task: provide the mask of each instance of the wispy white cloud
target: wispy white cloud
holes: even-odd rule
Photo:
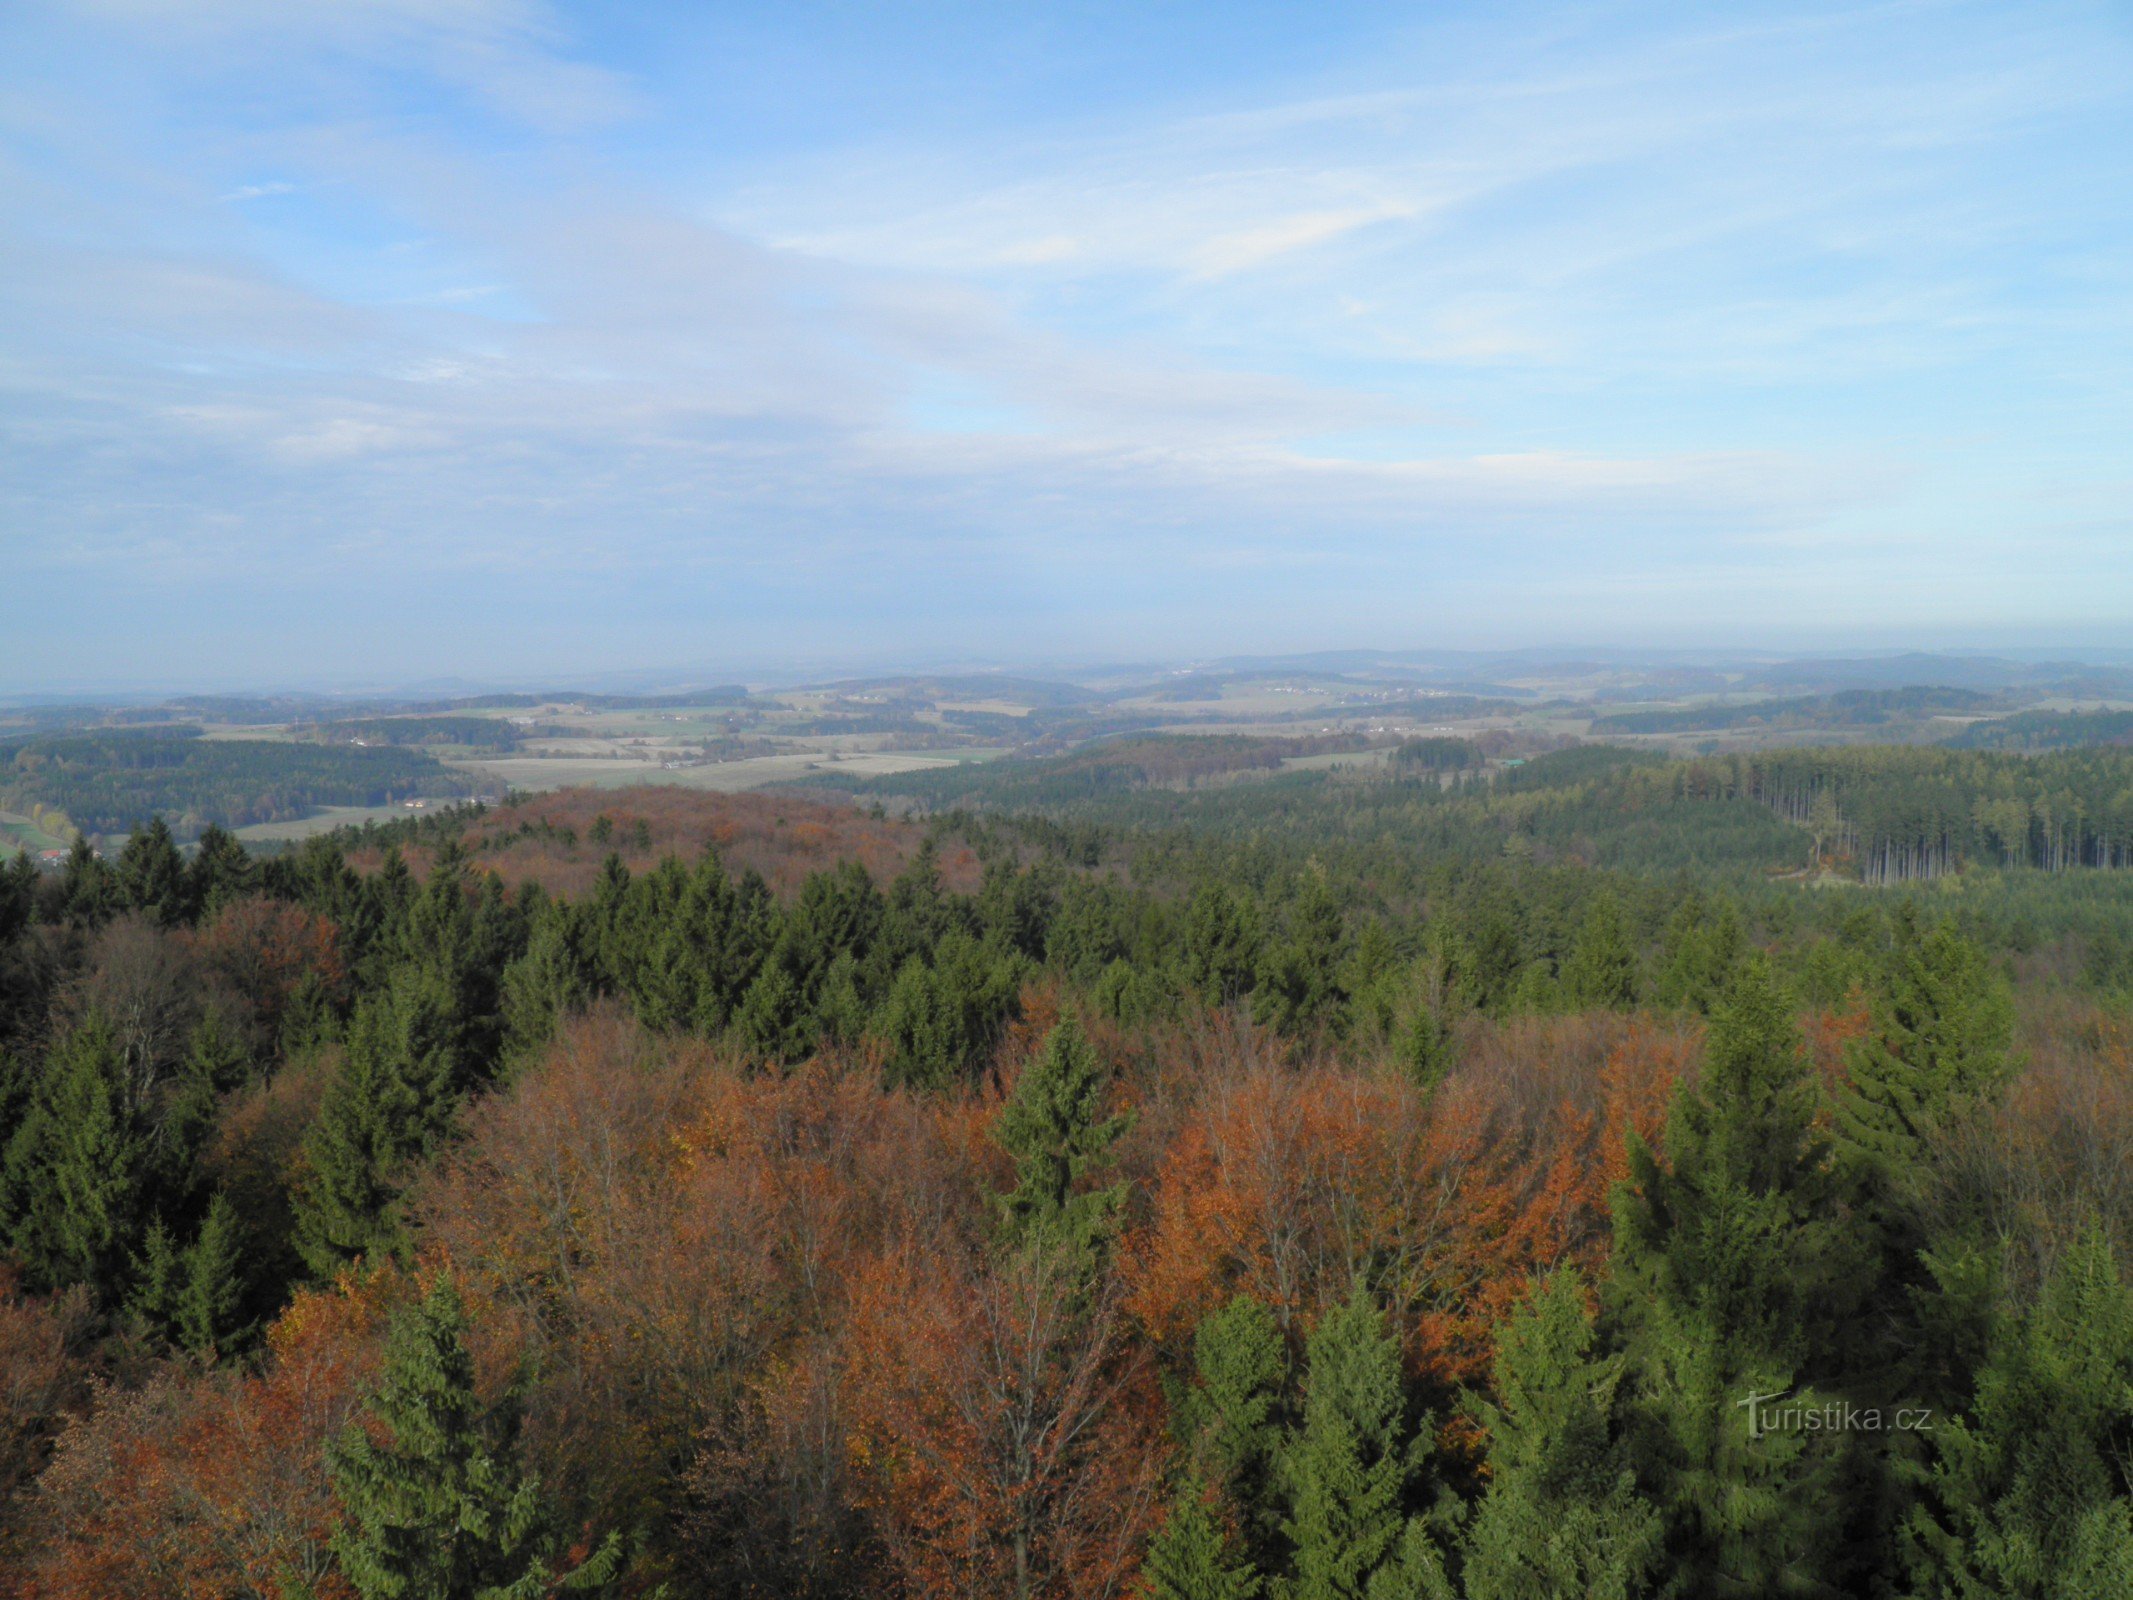
[[[1207,115],[1154,107],[953,148],[851,148],[760,161],[716,190],[606,150],[593,135],[647,111],[647,90],[592,60],[549,10],[507,2],[110,4],[92,8],[119,68],[154,91],[69,109],[63,94],[0,99],[0,551],[12,572],[199,587],[234,568],[286,592],[367,582],[514,585],[553,604],[647,579],[714,614],[743,579],[851,618],[1002,612],[1001,635],[1069,603],[1100,619],[1121,594],[1174,594],[1179,626],[1308,615],[1322,639],[1521,595],[1562,615],[1633,590],[1728,601],[1737,617],[1811,614],[1815,589],[1879,590],[1936,537],[1971,561],[1942,594],[1950,614],[2004,581],[2051,461],[2084,485],[2125,399],[2095,398],[2133,344],[2129,269],[2065,193],[1976,174],[2073,111],[2115,102],[2065,19],[1988,40],[1972,25],[1895,66],[1867,47],[1965,11],[1832,12],[1808,26],[1679,28],[1587,49],[1559,16],[1505,29],[1449,71],[1413,43],[1348,75]],[[2054,547],[2086,551],[2091,589],[2133,600],[2133,537],[2113,553],[2109,494],[2056,503]],[[2017,405],[1965,390],[1985,361],[2027,388]],[[245,119],[208,113],[249,72]]]

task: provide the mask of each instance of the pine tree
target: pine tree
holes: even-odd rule
[[[218,1191],[212,1198],[195,1242],[184,1255],[182,1284],[178,1286],[172,1300],[172,1319],[180,1343],[195,1351],[214,1348],[226,1354],[241,1343],[246,1331],[239,1319],[244,1295],[241,1233],[235,1212],[224,1195]]]
[[[1899,916],[1896,945],[1869,1032],[1849,1051],[1850,1085],[1837,1105],[1838,1152],[1871,1186],[1878,1202],[1897,1201],[1914,1188],[1926,1140],[1949,1118],[1980,1103],[2004,1085],[2011,1065],[2012,1004],[2004,979],[1994,972],[1982,949],[1946,925],[1922,934],[1909,910]]]
[[[2009,1316],[1977,1381],[1971,1416],[1940,1419],[1931,1434],[1938,1458],[1929,1487],[1932,1510],[1921,1506],[1911,1518],[1915,1579],[1921,1592],[1954,1600],[2074,1600],[2133,1594],[2133,1298],[2101,1227],[2091,1224],[2056,1265],[2035,1308]]]
[[[1307,1344],[1302,1423],[1283,1456],[1291,1509],[1286,1531],[1294,1552],[1293,1575],[1284,1592],[1290,1600],[1378,1600],[1386,1595],[1445,1598],[1453,1592],[1418,1508],[1429,1445],[1428,1433],[1409,1413],[1397,1346],[1374,1296],[1359,1282],[1348,1300],[1326,1316]]]
[[[1183,981],[1211,1004],[1223,1004],[1250,987],[1261,954],[1261,932],[1255,902],[1220,883],[1204,883],[1196,889],[1186,909],[1180,951]]]
[[[1605,889],[1593,897],[1562,975],[1564,995],[1572,1007],[1625,1010],[1635,1005],[1638,997],[1638,962],[1616,897]]]
[[[1642,1593],[1658,1555],[1661,1530],[1656,1512],[1639,1495],[1625,1445],[1614,1430],[1613,1403],[1623,1364],[1621,1358],[1596,1356],[1593,1328],[1575,1269],[1563,1268],[1541,1282],[1503,1329],[1493,1371],[1495,1403],[1475,1406],[1489,1438],[1489,1484],[1470,1525],[1464,1576],[1467,1600],[1627,1600]]]
[[[941,1089],[954,1081],[961,1063],[951,1009],[940,978],[924,960],[914,954],[899,970],[880,1011],[880,1032],[889,1046],[884,1078],[892,1086]]]
[[[410,1161],[433,1146],[449,1126],[456,1098],[457,1069],[448,1016],[430,981],[418,973],[401,973],[391,986],[358,1006],[340,1073],[330,1087],[304,1146],[309,1170],[297,1196],[296,1244],[308,1267],[323,1277],[367,1252],[397,1248],[402,1243],[397,1208],[400,1181]]]
[[[1147,1600],[1254,1600],[1262,1591],[1263,1579],[1246,1564],[1209,1503],[1210,1488],[1196,1477],[1188,1476],[1179,1484],[1166,1519],[1149,1546],[1142,1573]]]
[[[1069,1014],[1053,1028],[1040,1055],[1021,1074],[999,1120],[995,1137],[1014,1159],[1016,1187],[1001,1199],[1004,1235],[1012,1246],[1060,1246],[1094,1255],[1106,1238],[1128,1190],[1124,1183],[1103,1189],[1081,1189],[1083,1181],[1110,1164],[1112,1146],[1131,1124],[1130,1112],[1104,1118],[1101,1111],[1110,1080],[1076,1020]]]
[[[589,1562],[566,1574],[554,1572],[555,1546],[538,1480],[521,1473],[515,1458],[515,1418],[486,1409],[476,1395],[464,1309],[452,1278],[442,1274],[421,1302],[396,1320],[389,1338],[384,1375],[367,1408],[370,1427],[353,1423],[328,1450],[333,1485],[345,1516],[332,1543],[341,1570],[361,1600],[534,1600],[556,1588],[583,1592],[609,1583],[621,1564],[620,1541],[611,1535]]]

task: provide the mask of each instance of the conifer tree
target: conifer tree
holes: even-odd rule
[[[551,903],[534,922],[525,952],[505,968],[500,987],[504,1049],[521,1056],[548,1042],[563,1017],[587,1003],[594,987],[592,970],[579,949],[575,914],[569,906]]]
[[[172,1320],[180,1343],[196,1352],[213,1347],[226,1354],[242,1340],[245,1330],[240,1322],[244,1291],[241,1231],[235,1212],[219,1190],[211,1199],[196,1239],[183,1258],[183,1278],[172,1297]]]
[[[159,1215],[151,1222],[133,1266],[133,1283],[126,1300],[126,1311],[145,1329],[165,1337],[172,1325],[178,1296],[183,1284],[183,1264],[165,1222]]]
[[[1321,872],[1310,873],[1291,907],[1286,934],[1263,949],[1253,994],[1254,1017],[1280,1032],[1300,1033],[1333,1019],[1345,997],[1338,986],[1346,930],[1342,912]]]
[[[1104,1118],[1102,1105],[1111,1080],[1076,1020],[1069,1014],[1053,1028],[1039,1056],[1024,1069],[1001,1115],[995,1137],[1014,1159],[1016,1187],[1001,1199],[1004,1235],[1012,1246],[1061,1246],[1093,1255],[1106,1238],[1128,1190],[1124,1183],[1103,1189],[1082,1189],[1083,1181],[1109,1165],[1111,1147],[1132,1123],[1130,1112]]]
[[[1176,1429],[1192,1483],[1228,1509],[1249,1566],[1263,1572],[1273,1571],[1285,1563],[1283,1486],[1279,1478],[1285,1428],[1283,1412],[1288,1363],[1284,1340],[1271,1312],[1256,1298],[1241,1294],[1203,1319],[1195,1333],[1195,1383],[1182,1394]]]
[[[1638,995],[1638,962],[1617,898],[1605,889],[1593,897],[1561,976],[1564,995],[1572,1007],[1623,1010],[1635,1005]]]
[[[1180,950],[1183,980],[1212,1004],[1223,1004],[1250,987],[1261,954],[1261,931],[1255,902],[1218,882],[1204,883],[1196,889],[1185,911]]]
[[[396,1207],[400,1183],[408,1163],[432,1146],[448,1127],[456,1099],[457,1065],[446,1008],[427,977],[403,971],[388,989],[358,1005],[340,1072],[330,1087],[304,1146],[309,1170],[297,1197],[296,1244],[307,1265],[322,1277],[369,1251],[396,1248],[401,1239]]]
[[[1142,1574],[1148,1600],[1255,1600],[1262,1591],[1264,1579],[1247,1565],[1209,1502],[1210,1489],[1204,1481],[1189,1473],[1176,1490],[1168,1515],[1149,1546]]]
[[[241,842],[222,826],[211,824],[201,833],[193,860],[186,869],[186,886],[189,902],[198,918],[211,918],[227,903],[257,891],[259,870]]]
[[[1565,1267],[1541,1282],[1504,1328],[1493,1369],[1495,1404],[1477,1404],[1476,1412],[1489,1437],[1489,1485],[1474,1514],[1467,1545],[1464,1577],[1467,1600],[1626,1600],[1643,1593],[1659,1552],[1661,1530],[1655,1510],[1643,1500],[1612,1415],[1622,1358],[1599,1356],[1577,1273]]]
[[[1935,1291],[1925,1267],[1925,1253],[1932,1244],[1922,1212],[1932,1138],[1999,1092],[2009,1076],[2013,1010],[2006,986],[1978,946],[1945,925],[1923,934],[1910,907],[1898,914],[1895,943],[1869,1032],[1847,1050],[1848,1083],[1834,1105],[1834,1154],[1861,1234],[1877,1255],[1870,1315],[1863,1319],[1862,1363],[1896,1368],[1900,1381],[1925,1382],[1938,1354],[1922,1337],[1923,1300]],[[1936,1391],[1933,1398],[1946,1404],[1958,1397]]]
[[[782,940],[766,961],[744,995],[734,1018],[736,1028],[747,1045],[774,1062],[799,1061],[813,1044],[806,1029],[806,996],[787,959]]]
[[[157,816],[130,835],[118,858],[116,876],[126,904],[160,926],[171,927],[190,920],[189,888],[185,866],[164,820]]]
[[[2101,1227],[2090,1224],[2056,1265],[2035,1308],[2007,1317],[1977,1384],[1970,1416],[1939,1419],[1931,1436],[1938,1457],[1929,1486],[1929,1504],[1914,1511],[1911,1527],[1914,1576],[1922,1593],[1954,1600],[2076,1600],[2133,1593],[2133,1298]]]
[[[1765,958],[1745,961],[1711,1022],[1701,1080],[1678,1090],[1665,1132],[1666,1163],[1631,1136],[1631,1183],[1617,1197],[1610,1303],[1627,1336],[1631,1383],[1628,1409],[1639,1472],[1666,1520],[1668,1553],[1685,1592],[1757,1594],[1815,1590],[1840,1563],[1845,1516],[1837,1483],[1842,1457],[1832,1436],[1756,1432],[1745,1404],[1751,1396],[1787,1396],[1810,1361],[1828,1360],[1857,1296],[1861,1263],[1836,1210],[1815,1120],[1820,1098],[1785,999]],[[1817,1402],[1811,1389],[1792,1397],[1802,1408]]]
[[[47,1057],[23,1119],[5,1148],[6,1190],[14,1214],[6,1219],[11,1245],[36,1280],[50,1287],[84,1283],[109,1304],[123,1294],[139,1229],[147,1154],[145,1141],[128,1113],[119,1052],[102,1017],[91,1014],[61,1038]]]
[[[115,913],[122,903],[122,892],[114,875],[85,835],[77,834],[70,846],[62,877],[61,903],[66,920],[78,926],[97,927]]]
[[[515,1458],[515,1418],[485,1408],[476,1393],[463,1306],[451,1277],[442,1274],[423,1299],[394,1322],[383,1377],[367,1408],[371,1427],[353,1423],[329,1449],[329,1471],[345,1517],[332,1540],[341,1571],[361,1600],[533,1600],[552,1591],[593,1591],[611,1581],[621,1564],[620,1540],[611,1535],[588,1562],[567,1574],[554,1571],[556,1545],[538,1480],[522,1473]]]
[[[1397,1346],[1374,1296],[1359,1282],[1347,1302],[1328,1313],[1307,1344],[1302,1422],[1284,1454],[1283,1467],[1291,1495],[1287,1534],[1294,1551],[1293,1573],[1283,1593],[1291,1600],[1382,1600],[1389,1596],[1451,1599],[1452,1589],[1419,1510],[1430,1437],[1410,1415]]]

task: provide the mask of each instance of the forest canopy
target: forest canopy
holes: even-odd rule
[[[1768,1594],[2109,1594],[2133,1552],[2133,1286],[2133,939],[2122,869],[1957,864],[1921,891],[1598,862],[1574,847],[1604,814],[1677,827],[1729,809],[1822,851],[1791,797],[1902,816],[1907,784],[2029,803],[2108,777],[2107,764],[1924,752],[1806,752],[1745,765],[1584,748],[1481,775],[1452,750],[1349,781],[1315,771],[909,820],[802,796],[581,790],[346,830],[261,861],[216,827],[189,854],[155,821],[108,861],[80,844],[62,872],[0,871],[0,1576],[26,1597],[205,1595],[1027,1596]]]

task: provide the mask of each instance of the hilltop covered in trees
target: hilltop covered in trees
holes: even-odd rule
[[[892,818],[793,797],[582,792],[349,832],[261,862],[212,829],[188,860],[158,824],[107,863],[78,848],[64,874],[0,873],[0,1362],[0,1574],[29,1596],[510,1594],[1085,1595],[2102,1594],[2129,1568],[2133,1091],[2121,913],[2013,934],[1951,902],[1596,865],[1543,819],[1637,801],[1676,819],[1724,806],[1791,833],[1774,796],[1819,771],[1856,812],[1878,775],[1991,787],[2002,767],[1729,767],[1575,750],[1469,785],[1445,752],[1366,786],[1308,775],[1108,798],[1088,814]],[[1161,825],[1100,819],[1161,798]]]
[[[163,815],[174,830],[189,840],[211,824],[227,828],[300,818],[316,807],[378,805],[415,797],[465,795],[469,783],[419,750],[205,739],[199,726],[180,726],[138,730],[114,730],[35,736],[0,743],[0,805],[24,811],[37,804],[60,811],[85,834],[124,833],[155,815]]]

